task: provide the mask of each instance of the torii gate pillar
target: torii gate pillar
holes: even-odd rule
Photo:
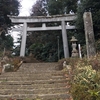
[[[69,58],[69,54],[68,43],[67,37],[66,28],[65,21],[62,21],[61,25],[62,23],[62,33],[63,43],[64,55],[65,58]]]
[[[21,44],[20,56],[23,57],[25,56],[25,51],[26,43],[27,31],[27,24],[28,23],[24,22],[23,27],[23,31]]]

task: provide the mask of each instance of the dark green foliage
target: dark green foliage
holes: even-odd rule
[[[0,18],[3,19],[3,24],[7,24],[5,25],[7,26],[11,25],[11,23],[8,17],[6,16],[9,15],[18,15],[19,13],[19,8],[20,4],[19,4],[18,0],[0,0]],[[0,21],[1,21],[1,20],[0,19]]]
[[[43,0],[38,0],[35,2],[37,3],[33,5],[32,10],[31,16],[45,16],[46,15],[46,11],[44,7],[43,6]]]
[[[98,53],[100,53],[100,40],[99,38],[97,42],[96,40],[96,48]]]
[[[13,39],[10,35],[6,35],[8,34],[7,29],[10,28],[11,24],[11,22],[7,15],[13,15],[17,16],[19,14],[19,10],[20,4],[18,0],[0,0],[0,46],[1,52],[4,48],[5,47],[7,49],[11,49],[13,46]]]
[[[49,31],[48,33],[44,32],[45,33],[41,32],[43,33],[39,32],[40,33],[34,33],[31,35],[29,40],[30,40],[32,41],[28,41],[27,47],[27,49],[29,45],[31,47],[29,49],[31,50],[32,48],[32,52],[35,57],[40,60],[45,61],[57,61],[58,59],[58,55],[57,57],[58,53],[58,46],[57,42],[58,44],[57,39],[58,34],[60,37],[61,37],[61,34],[56,33]],[[63,56],[62,46],[62,42],[60,42],[59,43],[60,49],[59,53],[60,51],[60,58],[64,57]],[[61,41],[61,38],[59,40]],[[34,38],[35,37],[37,38]]]
[[[76,12],[77,4],[77,0],[47,0],[48,2],[47,3],[48,7],[48,11],[50,15],[63,14],[67,14],[71,12],[75,12],[74,13]]]
[[[11,35],[2,36],[5,34],[2,34],[0,38],[0,50],[1,50],[5,49],[3,48],[12,49],[13,45],[13,37],[12,39]],[[3,37],[3,38],[2,39],[2,37]]]
[[[5,38],[5,46],[7,49],[11,49],[13,46],[13,37],[12,39],[11,35],[7,35]]]

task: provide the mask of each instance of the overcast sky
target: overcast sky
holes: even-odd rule
[[[36,0],[21,0],[21,3],[22,7],[21,7],[19,16],[29,16],[30,15],[30,11],[32,7],[33,4],[35,4]],[[18,37],[19,37],[18,34],[20,32],[15,32],[14,30],[11,34],[14,39],[14,42],[16,42]]]
[[[32,7],[33,4],[35,4],[36,0],[21,0],[21,3],[22,7],[21,7],[19,16],[29,16],[30,15],[30,11]]]

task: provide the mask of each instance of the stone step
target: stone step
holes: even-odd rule
[[[43,78],[48,77],[48,78],[53,77],[60,77],[60,76],[64,77],[64,74],[60,75],[62,74],[55,74],[57,73],[53,74],[48,74],[46,75],[42,73],[43,74],[39,73],[41,74],[33,74],[35,73],[31,74],[27,73],[29,74],[6,74],[1,76],[0,74],[0,78],[4,78],[5,76],[5,78],[10,77],[45,77]]]
[[[49,70],[47,69],[51,70],[55,70],[55,68],[56,66],[43,67],[42,66],[40,67],[37,66],[37,67],[33,65],[33,66],[26,67],[22,66],[21,65],[20,70],[25,69],[30,69],[34,70],[35,69],[44,69]]]
[[[67,86],[67,83],[61,83],[51,84],[47,83],[49,84],[45,83],[45,84],[40,83],[42,84],[38,84],[26,85],[19,84],[15,85],[17,84],[10,85],[6,84],[8,85],[1,84],[3,85],[0,84],[0,89],[19,89],[17,88],[22,89],[33,89],[46,88],[44,89],[53,88],[61,88],[62,86],[62,88]]]
[[[38,72],[42,73],[46,73],[44,72],[49,73],[55,72],[55,70],[51,70],[41,69],[37,69],[39,70],[35,69],[34,70],[32,69],[21,69],[23,70],[19,70],[16,72],[28,73],[26,72],[35,73],[33,72],[37,73],[35,72],[40,73]]]
[[[54,75],[52,76],[59,75],[63,75],[65,74],[61,71],[52,71],[48,72],[44,71],[40,72],[41,71],[34,72],[36,71],[28,71],[27,69],[27,72],[22,71],[24,72],[10,72],[2,73],[0,76],[0,77],[7,76],[5,77],[10,76],[20,76],[24,75],[22,76],[31,75],[39,75],[43,74],[43,76],[46,75]]]
[[[17,94],[11,95],[13,94],[7,95],[0,95],[0,99],[1,98],[0,100],[6,100],[6,99],[10,100],[8,99],[13,99],[13,100],[17,98],[17,100],[40,100],[38,99],[43,100],[65,100],[70,98],[70,95],[69,94],[65,92],[66,93],[59,93],[51,94],[53,93],[49,94]]]
[[[49,62],[50,63],[46,62],[48,63],[24,63],[21,65],[27,68],[30,67],[34,66],[32,67],[36,66],[34,67],[42,67],[40,66],[45,67],[47,68],[48,67],[53,67],[59,64],[56,62],[51,62],[53,63]]]
[[[46,88],[34,89],[18,89],[20,88],[14,89],[0,89],[0,94],[5,95],[5,94],[8,95],[12,94],[12,95],[20,93],[21,94],[45,94],[58,93],[64,93],[68,91],[70,89],[66,88],[63,88],[65,87],[61,88],[63,87],[59,88],[61,87],[57,88],[52,88],[44,89]]]
[[[19,71],[21,71],[25,70],[26,72],[26,68],[28,70],[29,68],[30,72],[32,70],[39,71],[37,70],[41,71],[45,71],[43,70],[48,71],[55,70],[56,65],[57,67],[57,62],[56,64],[44,63],[37,63],[39,64],[35,63],[37,64],[33,63],[31,64],[24,64],[20,67]]]
[[[12,76],[6,77],[0,77],[0,81],[17,81],[15,80],[19,81],[24,80],[22,81],[28,80],[26,81],[37,80],[44,80],[53,79],[51,80],[55,79],[56,80],[65,79],[65,77],[61,76],[38,76],[34,75],[36,76],[31,76],[19,77],[21,76],[15,77],[10,77]]]
[[[35,73],[33,72],[37,73],[35,72],[40,73],[38,72],[42,73],[46,73],[44,72],[48,73],[55,72],[55,70],[51,70],[47,69],[48,70],[44,69],[37,69],[39,70],[35,69],[34,70],[32,69],[23,69],[21,70],[16,71],[19,72],[24,72],[28,73],[26,72]]]
[[[55,70],[55,68],[57,65],[57,63],[24,63],[19,69],[17,72],[10,72],[2,73],[0,76],[0,100],[13,100],[11,99],[20,100],[65,100],[69,98],[71,96],[68,93],[69,89],[67,85],[69,80],[69,77],[65,77],[63,71],[59,71]]]
[[[56,65],[57,66],[59,64],[56,63],[23,63],[21,67],[19,68],[37,68],[35,69],[41,68],[45,69],[46,68],[54,69]]]
[[[64,83],[68,81],[67,79],[61,79],[57,80],[53,79],[48,79],[50,80],[39,80],[27,81],[28,80],[24,81],[23,80],[19,81],[0,81],[1,86],[3,84],[7,85],[6,84],[12,85],[14,84],[18,85],[19,84],[26,85],[39,84],[46,84],[44,83],[49,84],[60,83]]]

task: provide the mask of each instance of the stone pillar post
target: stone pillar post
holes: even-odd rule
[[[69,58],[69,53],[68,42],[67,37],[66,28],[65,21],[63,21],[61,22],[62,26],[62,32],[63,44],[64,52],[64,56],[65,58]]]
[[[24,21],[23,28],[22,40],[21,45],[20,56],[24,57],[25,55],[25,51],[26,43],[27,31],[27,23],[25,22]]]
[[[93,25],[91,12],[85,12],[83,16],[84,22],[85,32],[86,42],[87,52],[87,56],[88,58],[92,56],[96,55],[95,42],[93,29]]]

